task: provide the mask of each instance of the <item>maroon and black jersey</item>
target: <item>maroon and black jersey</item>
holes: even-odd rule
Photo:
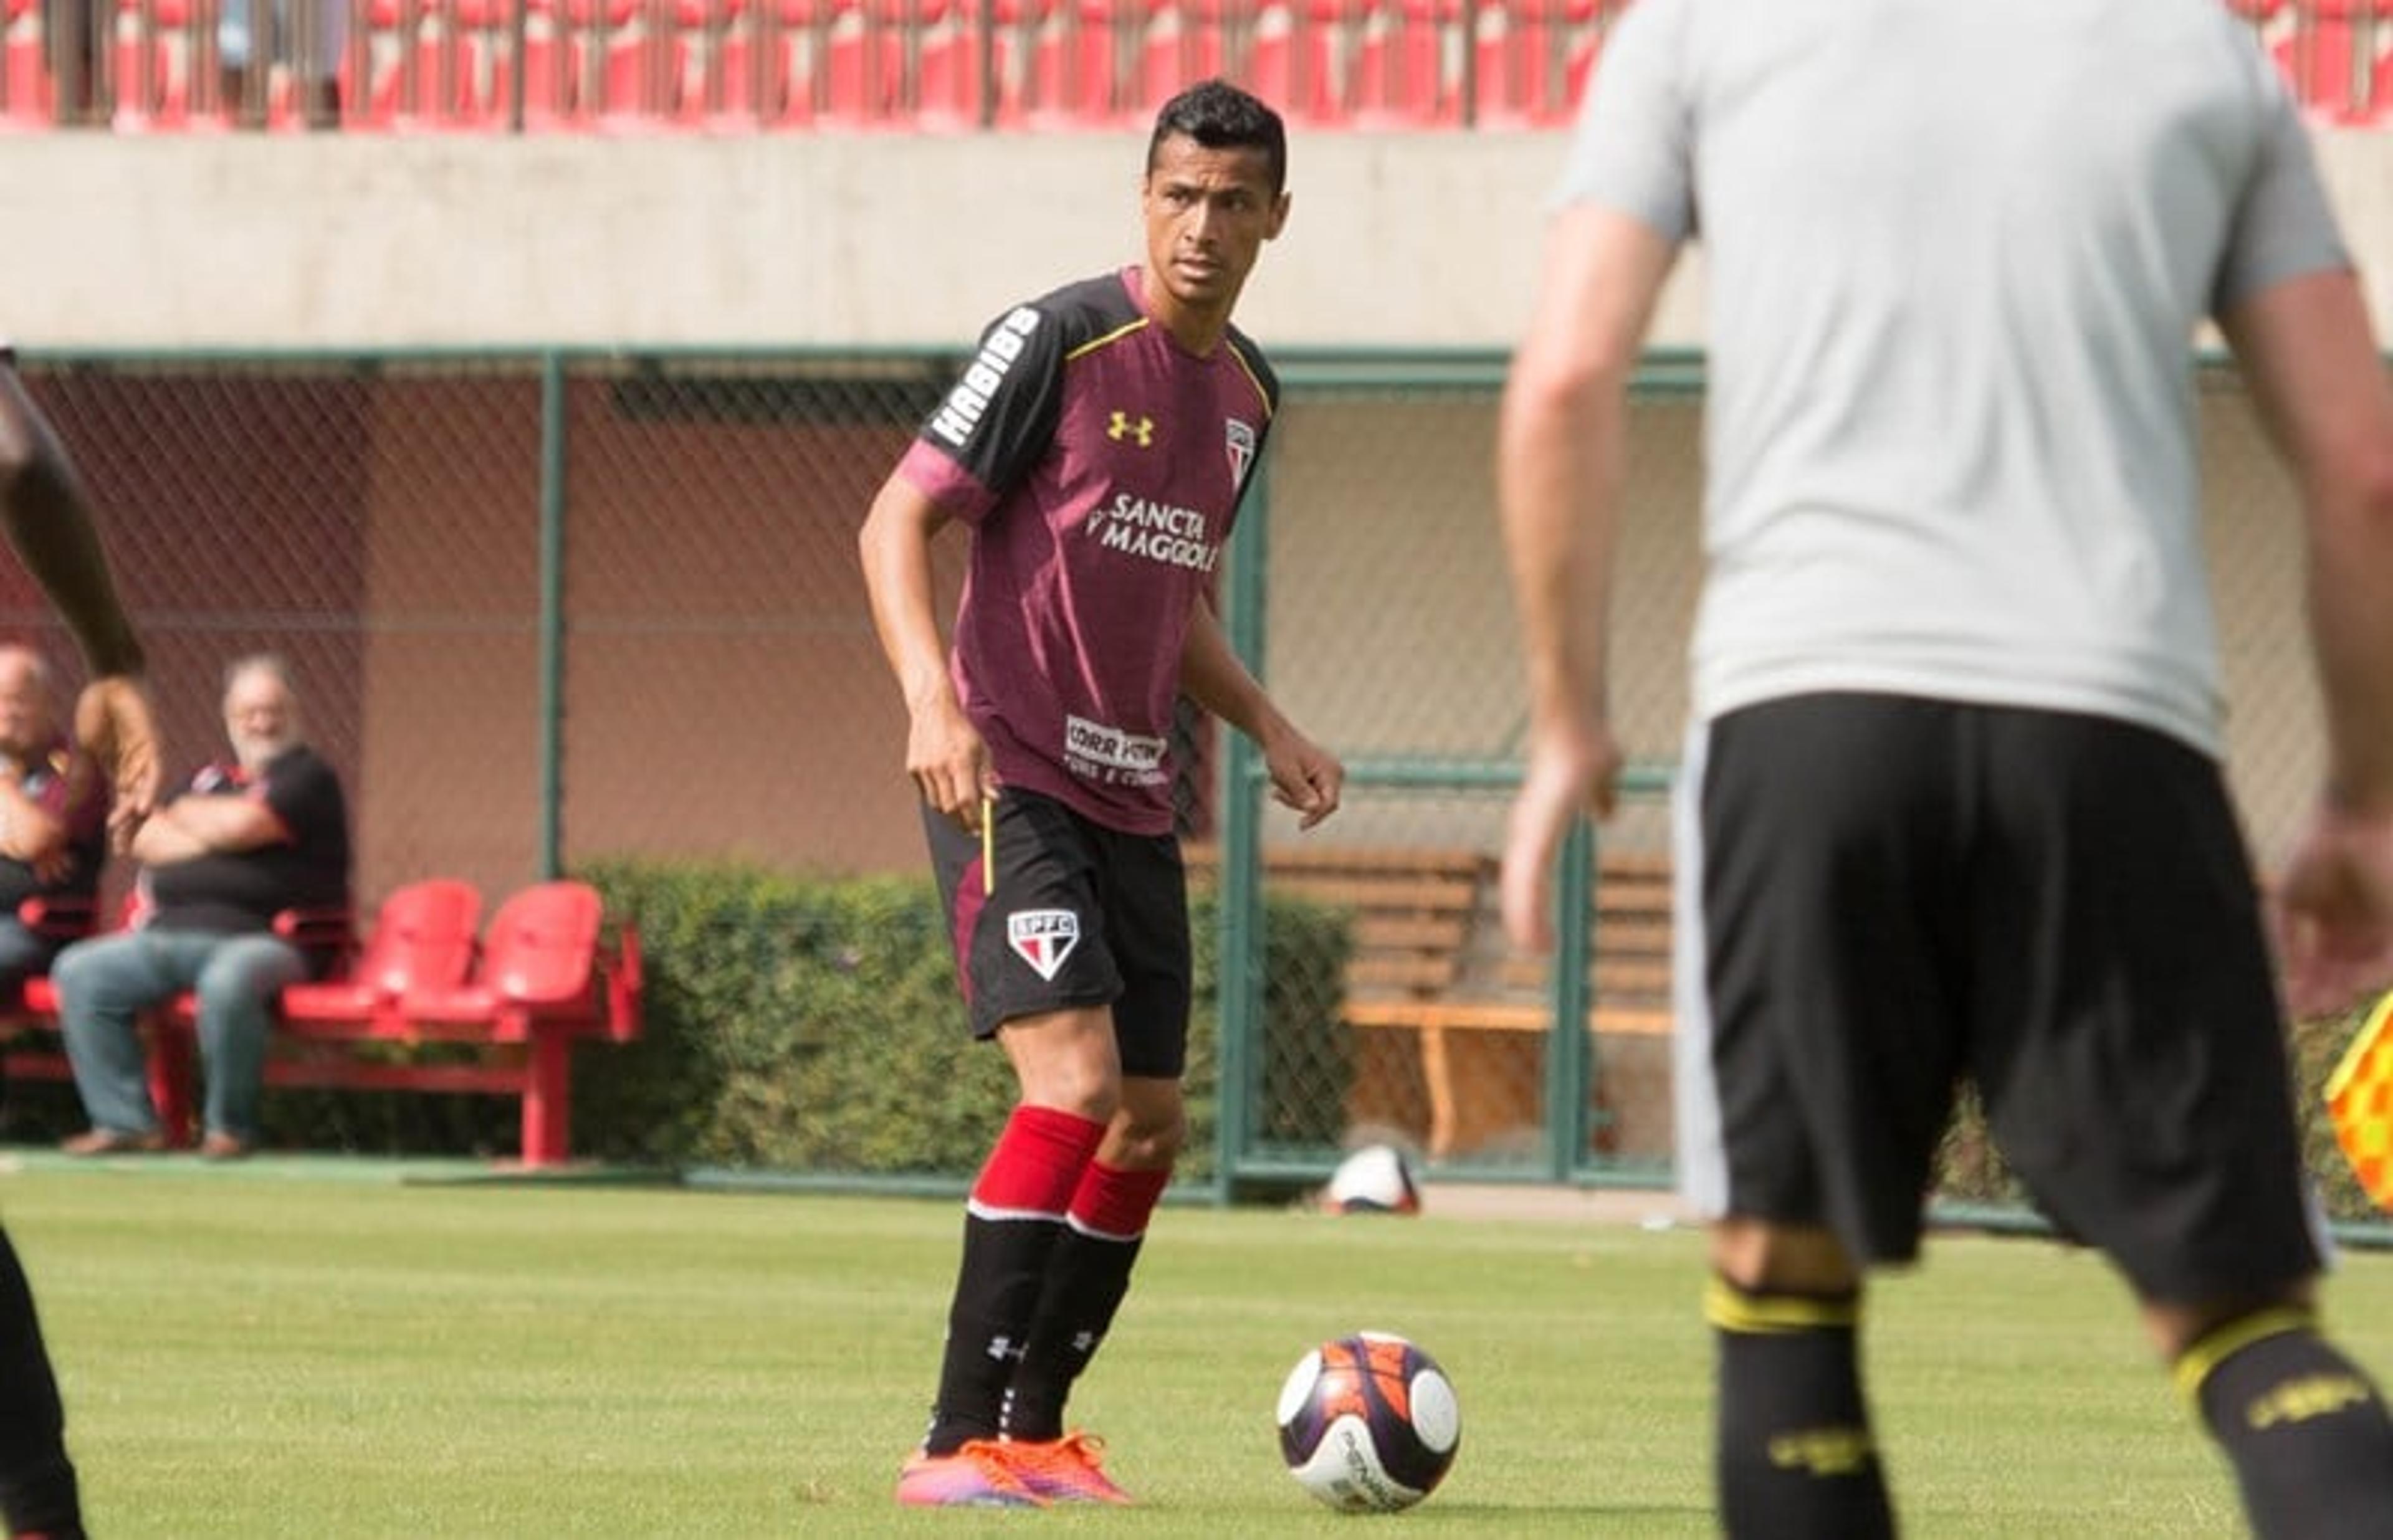
[[[1278,382],[1250,340],[1233,328],[1208,358],[1187,352],[1143,306],[1141,268],[1069,285],[1005,314],[984,332],[976,356],[923,426],[899,466],[906,477],[974,533],[956,627],[952,670],[963,708],[987,740],[1000,781],[1051,795],[1104,826],[1143,835],[1169,832],[1172,823],[1170,741],[1183,642],[1194,603],[1210,594],[1240,496],[1255,468],[1278,399]]]

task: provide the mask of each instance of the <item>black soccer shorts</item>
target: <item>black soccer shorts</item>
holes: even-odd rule
[[[1729,712],[1692,739],[1680,797],[1682,911],[1699,919],[1681,975],[1681,1170],[1698,1209],[1833,1229],[1861,1264],[1915,1257],[1933,1155],[1963,1076],[1975,1079],[2001,1153],[2061,1231],[2107,1251],[2144,1298],[2179,1302],[2269,1292],[2317,1270],[2321,1245],[2299,1149],[2281,1020],[2251,868],[2216,763],[2158,731],[2095,716],[1870,695],[1819,694]]]
[[[1102,826],[1044,795],[1008,788],[997,800],[988,844],[926,807],[923,822],[974,1036],[987,1039],[1008,1020],[1061,1010],[1110,1004],[1122,1073],[1138,1077],[1178,1078],[1184,1069],[1193,972],[1184,869],[1176,838],[1129,834]]]

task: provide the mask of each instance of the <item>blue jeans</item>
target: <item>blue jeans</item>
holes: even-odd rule
[[[255,1142],[258,1130],[264,1064],[274,1001],[283,986],[307,977],[307,961],[300,950],[279,936],[148,929],[79,941],[62,949],[52,967],[68,1052],[80,1096],[94,1128],[123,1133],[154,1133],[158,1120],[148,1089],[144,1054],[135,1028],[138,1013],[190,988],[196,993],[198,1035],[205,1083],[204,1119],[207,1130]]]
[[[14,918],[0,920],[0,998],[10,998],[26,978],[44,971],[61,945],[57,939],[37,933]]]

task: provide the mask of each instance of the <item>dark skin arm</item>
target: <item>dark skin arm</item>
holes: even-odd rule
[[[154,715],[141,676],[145,662],[142,647],[123,607],[80,479],[58,437],[14,368],[13,354],[0,352],[0,529],[76,640],[93,678],[75,703],[75,738],[111,779],[115,794],[110,820],[113,841],[122,850],[134,829],[153,810],[159,787],[160,759]]]

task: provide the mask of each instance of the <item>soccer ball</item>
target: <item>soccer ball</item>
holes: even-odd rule
[[[1324,1206],[1337,1213],[1417,1213],[1420,1207],[1419,1189],[1406,1158],[1397,1147],[1382,1143],[1360,1147],[1343,1160],[1333,1174],[1324,1195]]]
[[[1452,1384],[1431,1356],[1401,1336],[1363,1332],[1327,1342],[1304,1355],[1288,1375],[1278,1397],[1276,1416],[1283,1456],[1292,1476],[1310,1494],[1331,1507],[1349,1512],[1392,1512],[1412,1507],[1434,1490],[1451,1467],[1460,1439],[1458,1405]]]

